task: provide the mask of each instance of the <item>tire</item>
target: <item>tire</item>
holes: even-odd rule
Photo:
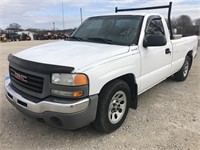
[[[181,69],[176,73],[174,75],[175,80],[180,81],[185,81],[189,73],[191,63],[190,58],[189,56],[186,56],[184,63]]]
[[[96,119],[92,124],[97,130],[108,133],[112,132],[120,127],[123,123],[126,117],[130,106],[130,102],[131,98],[130,89],[127,83],[122,80],[117,79],[106,85],[100,93]]]

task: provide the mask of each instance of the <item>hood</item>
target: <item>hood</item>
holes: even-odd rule
[[[129,47],[127,46],[122,46],[105,44],[93,43],[89,42],[71,41],[57,41],[59,42],[55,42],[38,46],[19,52],[13,55],[15,56],[25,60],[29,60],[29,61],[55,65],[66,66],[70,66],[75,68],[75,70],[79,70],[80,69],[104,60],[129,51]]]

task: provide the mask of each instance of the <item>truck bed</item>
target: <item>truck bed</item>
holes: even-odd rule
[[[198,40],[197,36],[190,36],[186,37],[183,37],[179,39],[175,39],[171,40],[173,47],[173,51],[172,66],[172,70],[171,72],[173,73],[179,70],[182,65],[183,65],[185,58],[185,57],[188,52],[188,51],[193,50],[193,57],[195,57],[197,53]]]

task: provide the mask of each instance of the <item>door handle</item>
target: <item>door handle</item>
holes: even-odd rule
[[[168,48],[166,49],[165,50],[166,55],[167,54],[171,54],[171,52],[169,48]]]

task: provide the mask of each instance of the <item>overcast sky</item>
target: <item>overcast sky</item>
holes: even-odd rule
[[[54,21],[57,29],[63,29],[62,6],[62,2],[64,7],[64,28],[72,28],[76,27],[80,25],[80,8],[82,8],[83,16],[83,20],[90,16],[103,14],[114,13],[114,7],[125,8],[131,8],[147,6],[166,5],[169,3],[169,0],[0,0],[0,28],[5,29],[11,23],[17,23],[21,25],[23,29],[29,28],[52,29]],[[183,14],[188,15],[193,19],[200,18],[200,0],[171,0],[173,3],[172,13],[172,17],[176,17]],[[156,12],[163,14],[167,17],[167,10],[156,10]]]

